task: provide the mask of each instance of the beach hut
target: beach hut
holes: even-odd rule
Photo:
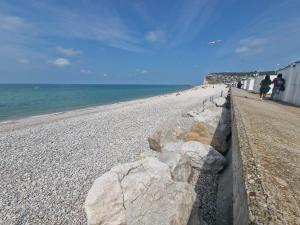
[[[248,78],[247,86],[247,90],[252,91],[253,91],[254,87],[255,78]]]
[[[258,76],[255,78],[254,85],[253,89],[255,93],[259,93],[260,89],[260,84],[261,82],[264,78],[264,76]]]
[[[281,93],[279,97],[278,96],[278,100],[286,102],[300,106],[300,61],[293,63],[282,69],[278,70],[278,73],[281,73],[286,82],[285,85],[285,91]]]
[[[246,79],[242,81],[242,85],[243,83],[242,88],[242,89],[246,89],[247,87],[248,80]]]
[[[246,84],[245,89],[248,90],[249,86],[250,80],[248,77],[246,80]]]
[[[261,81],[265,78],[265,75],[260,75],[256,77],[255,77],[253,85],[253,90],[255,93],[259,93],[260,91],[260,85]],[[275,78],[276,78],[277,75],[270,75],[270,79],[273,80]],[[270,94],[272,93],[273,85],[273,84],[269,87],[271,87],[270,91],[267,93]]]

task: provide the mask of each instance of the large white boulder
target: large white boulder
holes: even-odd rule
[[[163,146],[162,147],[163,130],[159,130],[155,132],[150,136],[148,138],[149,147],[153,150],[156,151],[161,152],[161,150]]]
[[[228,150],[229,146],[229,144],[227,138],[230,134],[231,132],[230,111],[226,108],[215,107],[205,111],[194,118],[196,121],[205,123],[209,129],[213,136],[211,145],[218,151],[223,154]]]
[[[219,97],[221,98],[217,98],[213,100],[213,101],[217,107],[224,107],[226,103],[226,98],[224,97]]]
[[[161,152],[162,149],[165,144],[170,141],[175,141],[179,135],[180,136],[183,132],[182,129],[179,127],[172,127],[174,128],[166,129],[159,129],[153,133],[153,134],[148,137],[149,148],[155,151]]]
[[[171,176],[170,167],[156,158],[149,157],[142,160],[117,166],[113,168],[108,172],[96,180],[88,194],[85,204],[85,209],[88,220],[88,224],[93,225],[99,224],[112,225],[180,225],[187,224],[196,196],[193,185],[186,182],[179,182],[172,180]]]
[[[181,152],[175,152],[165,151],[161,153],[160,153],[158,157],[159,160],[169,166],[171,173],[172,179],[176,181],[187,182],[188,182],[190,177],[191,177],[192,171],[191,163],[189,157],[185,154]]]
[[[229,147],[229,143],[227,139],[228,139],[231,134],[231,124],[229,123],[222,123],[222,121],[221,121],[216,129],[212,139],[211,145],[218,151],[223,154],[224,154],[228,151]]]
[[[214,149],[212,146],[200,143],[201,142],[192,141],[188,141],[190,142],[171,142],[166,145],[163,150],[164,151],[178,152],[182,152],[188,156],[190,158],[192,167],[201,170],[206,171],[210,171],[216,173],[217,173],[223,169],[226,162],[224,156]]]
[[[87,223],[91,225],[101,224],[112,225],[126,225],[126,210],[123,203],[123,195],[121,186],[118,175],[113,172],[108,172],[103,174],[100,178],[96,179],[92,187],[89,191],[88,195],[85,202],[85,209],[87,217]]]
[[[138,159],[144,159],[148,157],[152,157],[157,158],[161,153],[156,151],[148,150],[150,151],[146,151],[141,153],[140,154]]]
[[[215,107],[214,108],[210,108],[206,110],[200,114],[195,117],[195,121],[202,122],[208,125],[214,129],[210,130],[213,132],[217,127],[221,119],[223,110],[225,108]]]

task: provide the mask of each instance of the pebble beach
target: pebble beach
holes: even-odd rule
[[[185,91],[143,99],[59,113],[37,116],[11,121],[0,122],[0,151],[1,156],[0,167],[1,188],[0,199],[0,224],[85,224],[86,222],[83,206],[87,193],[94,180],[115,165],[136,160],[142,152],[150,151],[147,138],[154,131],[171,123],[180,125],[184,113],[202,104],[203,100],[213,95],[217,95],[226,90],[224,84],[206,88],[196,87]]]

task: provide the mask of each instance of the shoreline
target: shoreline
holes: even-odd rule
[[[149,97],[145,97],[134,99],[107,104],[100,105],[90,106],[62,111],[28,116],[17,118],[5,120],[0,120],[0,132],[6,131],[10,129],[18,129],[27,126],[37,125],[43,123],[53,122],[57,120],[61,120],[90,114],[94,113],[98,113],[102,111],[108,110],[112,110],[121,107],[126,107],[134,104],[138,104],[148,100],[154,100],[157,98],[168,97],[174,95],[176,96],[177,92],[182,94],[189,91],[201,88],[201,85],[198,86],[194,86],[188,89],[183,90],[164,94],[151,96]]]
[[[23,116],[19,116],[5,119],[1,120],[0,118],[0,126],[4,124],[16,123],[17,122],[23,120],[29,120],[42,117],[48,117],[55,116],[67,113],[71,113],[74,112],[74,113],[82,111],[87,111],[95,109],[95,110],[100,107],[105,107],[117,105],[124,103],[135,103],[135,101],[145,100],[157,97],[162,97],[172,95],[178,93],[183,93],[190,90],[201,87],[201,85],[196,85],[198,86],[191,86],[190,88],[167,93],[157,95],[134,98],[135,99],[122,100],[105,104],[95,105],[88,105],[80,107],[76,107],[68,109],[62,111],[52,112],[47,112],[40,114]]]

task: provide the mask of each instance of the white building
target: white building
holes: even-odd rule
[[[252,78],[248,78],[247,81],[247,83],[246,90],[253,91],[255,79],[253,76]]]
[[[247,79],[243,80],[242,81],[242,89],[246,89],[248,81]]]
[[[285,91],[282,92],[279,96],[279,100],[300,106],[300,61],[293,63],[286,67],[277,71],[277,73],[281,73],[286,82],[285,83]]]

